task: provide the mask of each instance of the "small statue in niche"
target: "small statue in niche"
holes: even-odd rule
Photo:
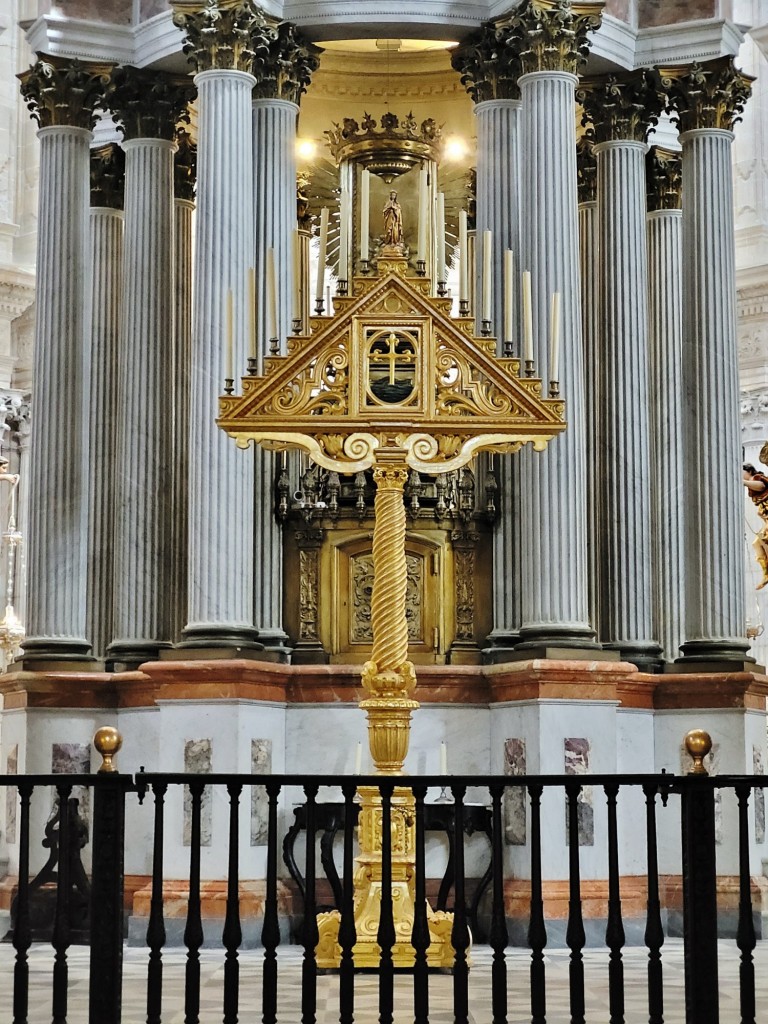
[[[392,246],[401,246],[403,241],[402,210],[397,198],[397,192],[393,190],[389,192],[389,197],[383,209],[384,227],[384,239],[385,245]]]
[[[743,467],[743,481],[750,497],[763,523],[762,527],[755,536],[753,543],[758,563],[763,573],[763,577],[756,589],[761,589],[768,584],[768,476],[758,471],[752,464],[746,463]],[[761,450],[760,457],[768,456],[768,443]]]

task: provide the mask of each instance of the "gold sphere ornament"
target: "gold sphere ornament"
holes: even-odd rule
[[[704,729],[695,729],[688,732],[685,738],[685,746],[693,761],[693,765],[687,774],[692,775],[708,775],[707,770],[703,763],[704,758],[708,755],[712,747],[712,738]]]
[[[115,727],[105,726],[98,729],[93,739],[94,746],[103,759],[103,763],[99,770],[99,774],[104,773],[113,773],[119,771],[114,763],[114,758],[122,746],[122,735]]]

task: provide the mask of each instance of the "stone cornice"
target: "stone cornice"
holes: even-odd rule
[[[170,140],[174,137],[176,126],[180,121],[188,121],[188,107],[195,95],[194,84],[189,76],[179,76],[127,66],[113,69],[107,96],[107,103],[123,133],[125,139],[149,138]]]
[[[718,129],[731,130],[740,117],[750,95],[753,78],[736,68],[732,57],[727,56],[700,64],[660,68],[661,84],[668,97],[669,104],[677,116],[681,132],[697,129]]]
[[[656,124],[663,107],[663,99],[659,94],[654,75],[646,69],[635,71],[582,79],[577,90],[577,98],[584,109],[583,125],[588,128],[595,143],[623,140],[644,142],[650,128]]]
[[[496,99],[520,99],[520,92],[518,82],[522,69],[521,61],[514,48],[507,45],[510,37],[510,30],[488,21],[478,31],[473,33],[451,53],[452,67],[460,74],[462,83],[475,103]]]
[[[580,65],[585,61],[589,51],[589,35],[599,28],[604,1],[578,2],[567,0],[525,0],[506,18],[499,21],[499,29],[510,29],[507,45],[515,49],[521,61],[523,74],[544,71],[562,71],[576,73]]]
[[[34,302],[35,292],[35,276],[14,269],[0,267],[0,313],[9,318],[14,319],[22,314]]]
[[[262,11],[248,2],[236,0],[179,0],[173,0],[174,23],[186,33],[182,48],[188,60],[198,72],[214,69],[252,72],[253,68],[268,60],[270,44],[274,37],[274,30],[269,28]]]
[[[675,151],[656,146],[649,149],[646,160],[646,176],[648,211],[680,209],[681,205],[682,185],[682,156],[680,151]]]
[[[109,80],[110,66],[86,64],[80,61],[41,55],[34,65],[18,76],[22,95],[33,117],[41,127],[66,126],[92,129],[97,119],[95,110],[104,103],[104,93]]]
[[[113,143],[92,148],[90,153],[91,161],[91,207],[106,207],[123,210],[125,172],[125,159],[124,152],[118,144]]]

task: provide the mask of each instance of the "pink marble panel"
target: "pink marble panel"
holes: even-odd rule
[[[715,17],[719,15],[719,0],[638,0],[638,24],[640,28],[669,25],[681,22]]]
[[[130,25],[132,21],[132,0],[54,0],[50,4],[50,12],[58,16],[82,20],[105,22],[118,25]]]

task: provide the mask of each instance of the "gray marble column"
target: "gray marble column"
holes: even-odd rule
[[[682,435],[682,257],[680,193],[680,154],[654,147],[647,157],[648,210],[649,388],[651,422],[652,514],[654,546],[654,603],[656,630],[666,660],[671,661],[678,657],[684,631],[684,541],[686,514],[681,468],[684,463]]]
[[[606,649],[618,651],[622,659],[649,671],[658,666],[661,649],[654,637],[650,451],[648,387],[648,342],[645,135],[661,108],[648,73],[642,71],[584,81],[580,93],[588,117],[592,120],[596,141],[599,248],[600,333],[594,366],[599,376],[597,411],[597,481],[600,586],[598,636]]]
[[[749,96],[749,81],[734,68],[732,58],[721,58],[665,78],[672,102],[678,111],[681,127],[683,212],[682,226],[683,264],[683,330],[682,353],[685,513],[685,583],[686,619],[683,657],[686,662],[742,662],[746,660],[743,526],[736,320],[732,167],[731,163],[732,123]]]
[[[36,320],[33,400],[35,412],[31,445],[29,502],[26,663],[81,660],[89,656],[90,647],[86,633],[89,391],[85,384],[90,378],[90,291],[91,257],[89,213],[89,151],[94,105],[101,101],[100,78],[78,62],[45,58],[22,76],[22,93],[39,124],[40,156]]]
[[[123,274],[123,210],[124,160],[120,146],[113,144],[91,150],[91,247],[93,264],[91,304],[92,316],[91,351],[90,468],[87,604],[87,633],[96,656],[103,659],[112,636],[112,617],[116,432],[119,379],[119,340]]]
[[[174,291],[174,128],[192,94],[188,78],[183,85],[160,73],[121,68],[113,72],[110,105],[116,120],[123,124],[125,161],[125,200],[124,271],[120,343],[114,544],[113,637],[108,653],[111,661],[128,667],[157,657],[160,650],[171,645],[172,617],[173,555],[174,408],[168,387],[174,387],[174,302],[168,300]]]

